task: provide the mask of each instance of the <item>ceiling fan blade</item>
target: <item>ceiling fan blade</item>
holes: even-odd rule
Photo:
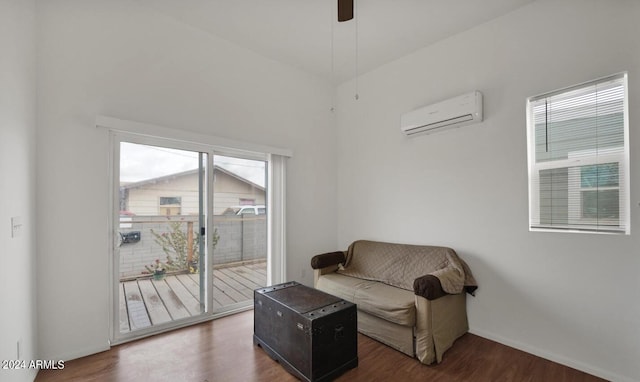
[[[347,21],[353,19],[354,15],[354,0],[337,0],[337,5],[338,21],[341,22]]]

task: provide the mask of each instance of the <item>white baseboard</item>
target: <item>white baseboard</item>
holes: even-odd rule
[[[604,370],[551,352],[517,341],[512,340],[493,333],[475,329],[470,329],[469,332],[473,334],[502,344],[534,355],[584,372],[610,381],[623,382],[637,382],[636,380],[629,377],[617,374],[608,370]]]
[[[63,354],[54,358],[43,358],[46,359],[63,360],[66,362],[75,359],[80,358],[102,352],[110,349],[110,345],[108,341],[101,346],[88,347],[86,348],[75,350],[71,352]]]

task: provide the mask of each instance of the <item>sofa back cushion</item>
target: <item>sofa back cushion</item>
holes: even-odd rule
[[[443,289],[448,293],[460,293],[464,284],[465,274],[462,264],[453,249],[446,247],[400,244],[361,240],[352,243],[348,250],[345,263],[337,272],[344,275],[368,280],[379,281],[400,288],[413,291],[413,284],[415,279],[427,274],[432,274],[440,279]]]

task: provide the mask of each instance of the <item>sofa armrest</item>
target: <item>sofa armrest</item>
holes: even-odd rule
[[[429,300],[435,300],[448,294],[443,290],[440,280],[435,276],[428,274],[415,279],[413,285],[415,295],[423,297]]]
[[[344,263],[346,258],[344,252],[340,251],[325,253],[314,256],[311,260],[311,267],[314,269],[319,269],[342,263]]]

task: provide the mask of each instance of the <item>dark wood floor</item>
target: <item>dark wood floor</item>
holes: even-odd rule
[[[239,314],[114,347],[109,351],[67,362],[63,370],[44,370],[39,372],[36,381],[189,381],[203,382],[226,381],[297,381],[259,347],[253,345],[252,339],[253,325],[253,310]],[[603,381],[584,373],[470,334],[463,335],[445,355],[442,364],[426,366],[405,355],[360,334],[358,338],[359,366],[340,376],[337,381],[505,381],[555,381]]]

